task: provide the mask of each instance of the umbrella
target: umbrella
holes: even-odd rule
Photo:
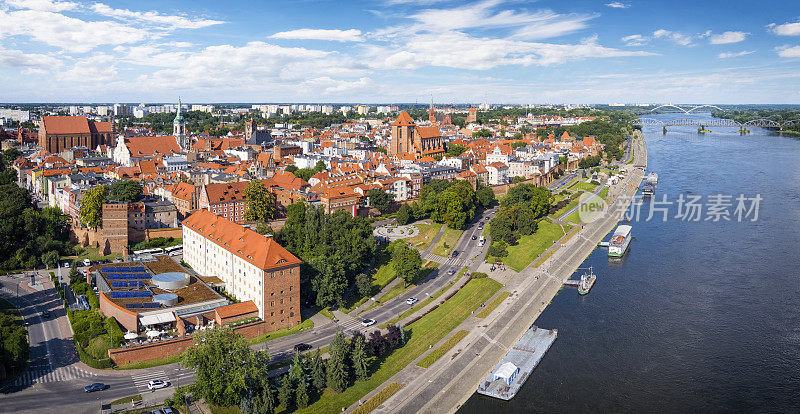
[[[129,340],[136,339],[138,336],[138,334],[134,332],[128,332],[124,335],[124,339]]]
[[[160,331],[152,330],[146,333],[147,336],[153,338],[151,337],[156,337],[160,336],[161,332]]]

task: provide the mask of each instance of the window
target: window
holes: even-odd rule
[[[289,316],[292,317],[294,316],[294,313],[292,312],[291,311]]]

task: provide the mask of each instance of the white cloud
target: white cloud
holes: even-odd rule
[[[648,43],[650,39],[644,36],[637,34],[631,35],[620,38],[625,44],[627,46],[640,46],[644,45]]]
[[[726,31],[726,32],[719,34],[712,35],[710,38],[710,44],[728,44],[741,42],[745,40],[749,33],[737,31]]]
[[[777,47],[778,55],[783,58],[800,58],[800,46],[796,46],[790,47],[792,46],[784,45],[786,46]]]
[[[727,58],[731,58],[743,56],[748,55],[754,53],[754,51],[742,51],[740,52],[725,52],[718,54],[718,58],[724,59]]]
[[[660,39],[666,39],[671,41],[679,45],[686,46],[694,46],[693,42],[698,39],[708,37],[711,35],[711,31],[707,31],[703,33],[697,34],[686,34],[672,31],[664,29],[660,29],[653,32],[653,37]]]
[[[58,74],[59,80],[63,81],[79,83],[92,83],[107,82],[116,78],[117,74],[116,67],[111,63],[115,60],[113,56],[101,53],[86,58],[77,60],[71,69]]]
[[[105,16],[123,20],[133,19],[158,25],[162,25],[174,29],[196,29],[226,23],[223,21],[204,19],[192,19],[182,16],[162,14],[156,11],[138,12],[125,9],[115,9],[103,3],[96,3],[90,7],[96,13]]]
[[[628,4],[623,3],[615,1],[606,4],[607,7],[614,8],[624,9],[630,7]]]
[[[5,0],[5,3],[12,7],[20,9],[27,9],[41,11],[56,12],[74,10],[78,8],[79,4],[74,2],[57,1],[49,0]]]
[[[5,66],[34,68],[38,67],[45,68],[52,68],[59,67],[62,63],[60,60],[51,56],[42,54],[28,54],[18,50],[9,50],[0,46],[0,64]]]
[[[789,23],[788,22],[780,25],[773,23],[768,26],[772,32],[778,35],[787,36],[796,36],[800,35],[800,21],[797,22]]]
[[[28,36],[37,41],[72,52],[82,53],[87,52],[100,45],[115,45],[139,42],[149,37],[150,33],[145,29],[136,28],[110,21],[86,21],[52,12],[29,10],[6,11],[0,10],[0,38],[8,36]]]
[[[331,30],[321,29],[296,29],[298,30],[293,30],[276,33],[270,36],[271,38],[282,39],[324,40],[347,42],[360,42],[364,41],[361,31],[356,29],[342,30],[335,29]]]

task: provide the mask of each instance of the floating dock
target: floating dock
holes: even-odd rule
[[[504,400],[509,400],[514,397],[533,371],[557,337],[557,329],[548,330],[539,328],[533,325],[524,333],[522,337],[508,352],[479,386],[477,392],[481,394]]]

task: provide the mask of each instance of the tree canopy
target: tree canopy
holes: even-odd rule
[[[274,218],[276,206],[276,200],[275,195],[266,188],[261,180],[252,180],[248,185],[244,191],[244,195],[246,198],[247,211],[245,212],[244,219],[250,221],[268,222]]]
[[[456,180],[452,181],[433,179],[420,190],[420,207],[422,217],[417,218],[429,217],[438,223],[445,223],[449,228],[462,229],[475,218],[476,208],[489,206],[483,202],[491,202],[490,198],[487,193],[484,193],[479,203],[476,193],[468,181]]]
[[[108,200],[117,201],[134,202],[139,201],[142,195],[142,186],[137,180],[120,180],[114,182],[108,186],[107,195]]]
[[[534,234],[538,227],[537,221],[549,212],[553,197],[548,188],[526,184],[518,184],[510,189],[500,202],[501,207],[490,223],[490,235],[493,241],[503,241],[508,244],[513,245],[522,236]]]
[[[405,243],[401,243],[394,246],[392,252],[392,265],[398,277],[400,277],[408,284],[416,282],[420,274],[422,267],[422,260],[419,253],[416,249],[409,248]]]
[[[83,198],[80,203],[79,216],[82,223],[88,227],[97,228],[102,226],[102,208],[103,204],[108,202],[108,188],[104,185],[98,185],[85,192]]]
[[[368,195],[371,205],[373,206],[379,211],[384,214],[389,210],[391,203],[393,199],[393,195],[381,189],[374,188],[369,190]]]

